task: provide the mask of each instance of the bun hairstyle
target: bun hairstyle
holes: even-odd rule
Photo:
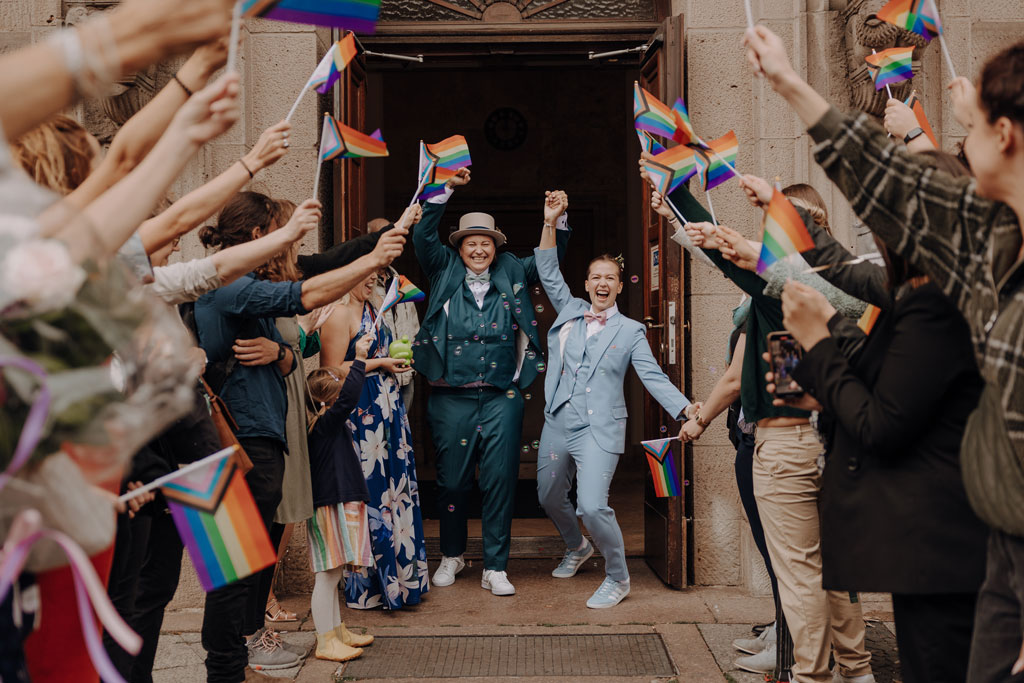
[[[316,422],[330,407],[338,397],[347,373],[345,369],[340,367],[322,367],[309,372],[307,377],[306,407],[307,411],[308,431],[312,430]]]
[[[588,278],[593,265],[598,262],[608,262],[616,266],[618,270],[618,274],[620,281],[621,281],[624,270],[624,260],[621,254],[617,256],[613,256],[607,252],[592,259],[589,263],[587,269]]]
[[[216,226],[203,227],[198,233],[200,240],[205,247],[220,250],[249,242],[282,226],[290,219],[297,205],[288,200],[275,200],[261,193],[246,191],[237,194],[225,205],[218,216]],[[254,271],[260,278],[276,281],[292,281],[301,279],[295,260],[294,254],[289,251],[276,257]]]
[[[11,146],[13,158],[36,183],[65,196],[76,189],[90,174],[95,157],[95,152],[90,135],[80,123],[66,115],[58,115],[18,138]]]
[[[823,228],[831,235],[832,233],[829,223],[827,208],[822,197],[812,186],[802,183],[796,183],[783,188],[782,192],[793,204],[806,210],[811,216],[815,223]]]

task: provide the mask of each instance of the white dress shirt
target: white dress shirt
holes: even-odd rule
[[[597,320],[587,323],[586,336],[587,339],[599,332],[604,328],[608,320],[619,313],[617,304],[613,304],[611,308],[605,309],[606,318],[603,324]],[[565,324],[559,331],[559,349],[560,357],[564,357],[564,350],[567,339],[577,320],[572,320]],[[591,313],[596,315],[592,305],[591,307]]]

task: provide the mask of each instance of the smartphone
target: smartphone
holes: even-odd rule
[[[790,332],[780,331],[767,334],[768,351],[771,359],[771,367],[774,374],[776,388],[775,395],[781,398],[803,396],[804,390],[798,386],[793,386],[795,381],[792,377],[792,373],[799,363],[802,357],[802,348]]]

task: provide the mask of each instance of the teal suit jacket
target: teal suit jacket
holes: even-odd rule
[[[631,364],[644,386],[665,410],[675,419],[679,419],[690,402],[672,383],[655,360],[646,337],[646,330],[643,324],[620,313],[608,319],[604,330],[599,333],[597,361],[590,364],[588,376],[577,378],[586,393],[591,432],[600,447],[611,453],[624,453],[627,416],[623,387],[626,373]],[[562,275],[553,249],[535,249],[536,263],[543,286],[558,314],[548,334],[549,367],[545,383],[546,410],[552,404],[562,370],[561,329],[568,324],[584,325],[584,312],[590,311],[592,305],[585,300],[573,297]]]
[[[415,369],[432,382],[440,380],[444,377],[447,340],[444,325],[444,306],[458,291],[466,277],[466,267],[456,250],[443,243],[438,233],[438,228],[446,208],[446,204],[424,202],[423,216],[413,231],[412,239],[417,259],[430,281],[427,310],[414,346]],[[491,285],[509,301],[514,321],[529,340],[527,350],[534,351],[534,358],[524,360],[518,383],[519,388],[527,388],[537,376],[539,363],[543,368],[543,351],[536,325],[529,288],[540,281],[534,257],[520,258],[506,252],[500,252],[490,267]],[[557,230],[558,260],[564,255],[571,230]]]

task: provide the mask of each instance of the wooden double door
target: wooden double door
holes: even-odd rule
[[[335,241],[360,233],[368,220],[378,216],[395,219],[408,203],[415,186],[419,140],[436,141],[457,133],[467,137],[473,159],[473,181],[451,198],[441,230],[444,236],[464,212],[491,212],[509,239],[507,249],[523,257],[531,254],[541,235],[543,191],[560,188],[569,194],[572,240],[562,269],[575,295],[582,296],[587,263],[598,253],[622,254],[626,262],[625,286],[618,302],[623,313],[648,324],[652,349],[671,379],[682,387],[686,352],[682,333],[685,314],[683,266],[678,247],[666,239],[666,228],[649,209],[648,195],[635,172],[639,151],[632,125],[632,91],[634,80],[668,101],[678,95],[682,77],[681,19],[671,18],[646,39],[651,46],[644,59],[588,60],[582,44],[551,45],[542,57],[469,46],[461,50],[429,44],[411,46],[426,55],[423,64],[372,59],[351,67],[334,105],[339,117],[365,132],[380,127],[391,151],[388,159],[350,160],[334,166],[332,208]],[[639,442],[678,428],[645,393],[634,375],[627,382],[627,404],[631,415],[627,447],[613,481],[611,503],[623,528],[629,556],[643,556],[668,585],[679,587],[687,584],[686,498],[656,499]],[[536,464],[543,421],[543,375],[523,392],[526,399],[513,538],[513,557],[559,557],[565,547],[537,503]],[[411,414],[428,539],[436,533],[434,454],[424,413],[430,388],[418,378]],[[542,338],[556,316],[539,284],[530,290]],[[427,283],[410,248],[396,263],[398,270],[426,289]],[[680,467],[680,478],[689,478],[685,467]],[[470,555],[475,548],[471,523]]]

